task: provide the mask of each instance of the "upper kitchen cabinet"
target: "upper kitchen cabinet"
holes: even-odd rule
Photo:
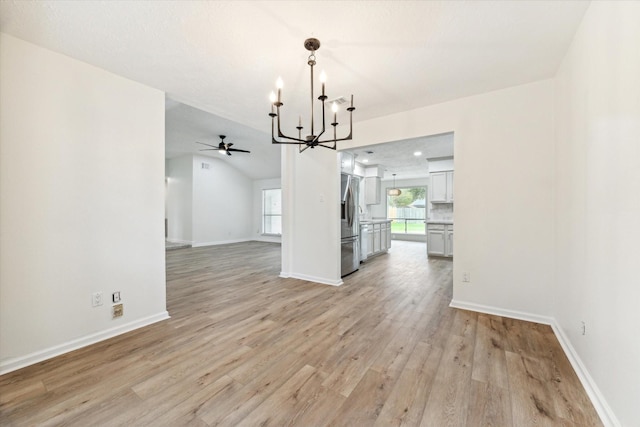
[[[370,205],[379,204],[381,201],[380,195],[381,181],[379,177],[365,177],[365,204]]]
[[[430,201],[433,203],[453,203],[453,171],[443,171],[441,172],[434,172],[430,173]]]
[[[384,174],[384,167],[379,165],[377,166],[370,166],[365,169],[365,204],[370,205],[375,205],[381,203],[381,178]]]
[[[339,152],[341,167],[341,173],[353,174],[355,165],[355,154],[345,151]]]

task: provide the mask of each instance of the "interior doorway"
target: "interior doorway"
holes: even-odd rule
[[[409,240],[427,243],[427,228],[429,221],[442,219],[453,220],[453,201],[432,200],[431,173],[447,170],[453,172],[454,156],[454,132],[387,142],[348,150],[355,158],[355,174],[360,176],[365,187],[361,194],[373,193],[370,186],[374,186],[377,197],[361,197],[359,209],[361,221],[389,219],[393,221],[391,227],[391,239],[396,240]],[[389,190],[400,190],[400,194],[396,195]]]

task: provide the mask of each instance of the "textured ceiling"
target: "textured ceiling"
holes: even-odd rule
[[[365,166],[379,165],[385,168],[384,179],[392,179],[392,174],[396,174],[397,179],[421,178],[428,176],[427,159],[449,157],[453,157],[454,133],[448,133],[439,135],[429,136],[385,143],[362,147],[352,150],[348,150],[356,155],[356,161]],[[413,154],[420,151],[418,156]]]
[[[308,82],[307,52],[302,45],[305,38],[315,36],[323,43],[317,54],[318,70],[326,69],[328,98],[355,94],[355,122],[462,97],[552,77],[558,66],[588,5],[581,1],[243,1],[0,1],[0,31],[78,59],[166,92],[169,98],[190,105],[265,134],[269,132],[268,96],[278,75],[283,77],[283,119],[286,126],[293,129],[300,113],[305,122],[308,118]]]

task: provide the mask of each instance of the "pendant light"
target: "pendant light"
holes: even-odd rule
[[[398,196],[402,194],[401,190],[395,187],[395,178],[396,174],[394,172],[393,177],[393,188],[389,190],[388,191],[388,195],[391,196]]]

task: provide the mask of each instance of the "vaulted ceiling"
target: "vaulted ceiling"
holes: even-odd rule
[[[328,98],[354,95],[356,122],[458,98],[553,77],[589,3],[581,1],[536,1],[132,1],[78,1],[0,2],[0,31],[64,54],[166,92],[170,100],[186,104],[212,114],[213,118],[191,111],[205,123],[220,122],[207,128],[213,141],[220,132],[232,137],[237,126],[238,136],[251,134],[246,143],[248,149],[258,150],[259,144],[280,152],[269,144],[268,95],[280,75],[284,81],[282,116],[286,127],[293,129],[300,115],[306,121],[309,100],[307,54],[302,44],[305,38],[313,36],[323,43],[317,54],[318,70],[326,70]],[[254,173],[254,177],[270,177],[279,167]],[[205,135],[185,134],[182,145]],[[188,108],[176,107],[176,116],[186,115]],[[177,151],[186,148],[172,145],[166,152]],[[253,162],[264,161],[251,153]]]

